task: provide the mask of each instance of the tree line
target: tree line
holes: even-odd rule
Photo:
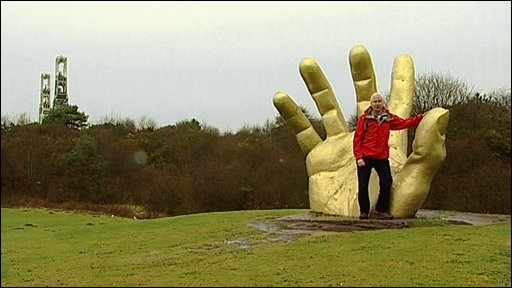
[[[129,215],[134,211],[122,212],[119,207],[142,207],[144,213],[138,217],[154,217],[218,211],[264,209],[308,208],[307,176],[304,158],[291,129],[280,116],[261,125],[246,126],[235,132],[220,133],[217,129],[192,118],[158,128],[152,120],[146,117],[137,122],[129,119],[105,118],[101,124],[87,124],[87,114],[78,111],[78,106],[62,106],[51,110],[41,124],[14,120],[3,116],[1,126],[1,188],[2,206],[21,204],[51,206],[67,204],[69,208],[86,207],[101,207]],[[414,114],[436,107],[443,107],[451,110],[446,140],[447,158],[433,180],[430,192],[422,208],[476,212],[510,214],[511,187],[510,180],[510,89],[501,89],[485,94],[476,92],[464,82],[447,75],[428,73],[416,78]],[[326,137],[321,121],[302,108],[321,136]],[[415,129],[409,129],[409,141],[412,145]],[[350,115],[349,126],[353,129],[356,115]]]

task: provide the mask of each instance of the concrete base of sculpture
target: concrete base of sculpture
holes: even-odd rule
[[[487,225],[499,223],[511,223],[511,215],[473,213],[469,212],[443,211],[420,209],[413,218],[407,218],[387,220],[379,219],[371,219],[361,220],[357,218],[341,216],[334,216],[311,212],[272,218],[264,218],[254,219],[249,225],[255,228],[266,232],[283,236],[295,236],[307,234],[311,234],[315,232],[344,232],[361,231],[381,229],[399,229],[411,227],[411,223],[422,218],[433,219],[439,219],[453,225]],[[284,239],[291,239],[294,237],[280,237]]]

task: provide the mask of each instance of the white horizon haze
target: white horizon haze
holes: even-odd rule
[[[235,131],[247,125],[261,125],[279,115],[272,103],[272,97],[279,90],[285,91],[315,116],[320,116],[298,71],[300,59],[310,56],[317,60],[331,84],[346,119],[355,111],[356,101],[347,55],[354,45],[363,43],[371,53],[378,81],[378,90],[382,93],[389,91],[391,72],[394,58],[401,53],[409,53],[414,59],[416,75],[433,72],[451,76],[466,82],[477,92],[486,93],[511,86],[511,3],[497,1],[397,2],[393,1],[333,2],[324,1],[284,2],[171,1],[167,2],[137,1],[133,2],[1,1],[1,116],[27,113],[34,122],[38,119],[40,77],[42,73],[50,73],[53,102],[55,58],[60,54],[67,57],[69,103],[89,116],[89,123],[96,123],[105,117],[131,118],[136,121],[142,117],[153,119],[159,127],[194,118],[222,131]]]

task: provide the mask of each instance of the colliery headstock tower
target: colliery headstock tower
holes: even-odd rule
[[[41,123],[43,119],[48,113],[51,108],[53,108],[64,105],[68,105],[69,101],[69,98],[67,90],[68,85],[67,80],[67,57],[60,55],[55,58],[55,83],[53,103],[52,107],[50,106],[52,102],[50,98],[51,93],[50,82],[50,73],[42,73],[41,76],[40,98],[39,117],[39,122]]]
[[[48,73],[42,73],[41,75],[40,92],[40,96],[39,117],[39,123],[41,123],[43,118],[47,115],[51,107],[50,97],[50,74]]]
[[[53,106],[56,107],[62,105],[68,105],[67,82],[67,57],[60,55],[55,58],[55,84],[54,101]]]

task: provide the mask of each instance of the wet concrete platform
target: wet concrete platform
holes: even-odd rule
[[[414,218],[385,220],[372,218],[363,220],[356,218],[324,215],[315,213],[307,213],[297,214],[279,217],[264,217],[253,219],[249,222],[249,226],[268,233],[266,238],[258,241],[261,242],[273,242],[277,241],[289,243],[300,237],[317,233],[340,233],[354,231],[363,231],[379,229],[399,229],[408,228],[413,220],[420,218],[435,218],[443,220],[450,224],[459,225],[486,225],[500,223],[511,223],[511,215],[495,214],[488,214],[452,211],[443,211],[420,209],[416,214]],[[246,249],[252,246],[254,241],[243,237],[238,237],[234,239],[225,240],[224,243],[230,245],[234,245],[241,249]]]
[[[511,215],[473,213],[452,211],[442,211],[421,209],[416,213],[415,218],[406,218],[386,220],[373,218],[361,220],[357,218],[338,216],[331,216],[323,214],[312,213],[306,213],[290,215],[281,217],[271,217],[256,219],[252,221],[249,225],[257,229],[270,233],[293,234],[309,234],[316,231],[337,232],[362,231],[380,229],[400,229],[410,227],[410,223],[415,219],[422,218],[436,218],[444,220],[451,224],[468,225],[484,225],[498,223],[510,223]]]
[[[280,217],[269,217],[252,220],[249,225],[260,230],[270,233],[306,234],[317,231],[332,232],[339,232],[360,231],[380,229],[392,229],[407,228],[413,219],[396,219],[388,220],[371,218],[363,220],[357,218],[337,216],[332,216],[313,213],[305,213],[303,214],[297,214]]]

